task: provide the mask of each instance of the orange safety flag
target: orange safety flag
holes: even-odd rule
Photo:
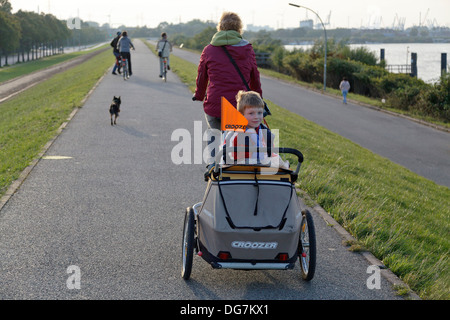
[[[232,131],[245,132],[248,124],[248,120],[225,98],[223,96],[221,99],[221,131]]]

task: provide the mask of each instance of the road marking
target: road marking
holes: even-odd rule
[[[72,157],[66,156],[43,156],[42,159],[49,160],[57,160],[72,159]]]

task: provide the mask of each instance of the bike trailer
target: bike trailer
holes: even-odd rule
[[[297,177],[298,171],[294,172],[287,170],[254,165],[231,165],[223,166],[211,173],[202,203],[195,205],[193,209],[197,222],[197,245],[202,257],[215,268],[252,269],[292,269],[298,257],[299,236],[302,219],[302,210],[296,192],[294,183]]]

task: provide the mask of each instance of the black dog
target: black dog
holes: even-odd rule
[[[117,116],[118,118],[120,111],[121,99],[120,95],[119,97],[114,96],[112,103],[111,103],[109,111],[111,116],[111,125],[112,125],[116,124]],[[114,122],[113,119],[113,114],[114,116]]]

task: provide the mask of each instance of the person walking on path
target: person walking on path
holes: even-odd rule
[[[226,53],[222,47],[225,46],[241,71],[251,90],[257,92],[262,96],[260,77],[253,48],[250,43],[242,38],[242,30],[243,26],[240,18],[237,14],[230,12],[224,12],[217,26],[217,31],[212,38],[210,44],[206,46],[201,54],[196,81],[196,89],[192,100],[202,101],[205,115],[209,128],[220,130],[221,104],[221,97],[225,97],[232,105],[236,106],[236,95],[241,90],[247,91],[247,89]]]
[[[167,35],[164,31],[161,35],[161,39],[158,42],[156,46],[156,50],[158,53],[160,64],[160,72],[159,77],[162,77],[163,69],[163,58],[167,58],[167,69],[170,70],[170,62],[169,55],[170,57],[170,52],[172,52],[172,45],[167,39]]]
[[[350,84],[347,79],[348,78],[344,77],[339,86],[340,89],[342,93],[343,97],[343,103],[346,104],[347,104],[347,95],[350,89]]]
[[[120,71],[121,67],[119,61],[120,53],[117,47],[118,42],[121,36],[121,31],[117,32],[117,36],[112,40],[110,44],[113,48],[113,53],[116,59],[116,61],[112,71],[112,74],[116,75],[116,70],[120,73],[118,74],[122,73]]]
[[[134,51],[136,49],[135,48],[133,44],[129,38],[128,39],[127,31],[123,31],[121,37],[118,42],[117,47],[119,51],[122,58],[123,59],[127,59],[128,61],[128,65],[129,73],[130,77],[132,74],[132,68],[130,50],[131,47]]]

